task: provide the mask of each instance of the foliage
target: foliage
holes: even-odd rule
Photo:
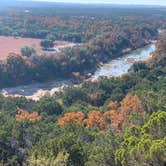
[[[89,127],[97,127],[101,129],[105,129],[106,126],[104,118],[102,114],[98,111],[91,111],[88,113],[87,120],[86,118],[83,122],[84,126]]]
[[[0,96],[0,161],[1,165],[16,166],[28,165],[33,166],[39,165],[44,166],[50,165],[57,166],[147,166],[166,166],[166,69],[166,40],[158,41],[156,45],[157,49],[149,63],[135,63],[127,75],[116,78],[101,78],[95,82],[84,82],[80,86],[65,88],[64,91],[52,97],[44,97],[37,101],[33,101],[20,96],[16,98]],[[135,16],[131,15],[127,9],[90,9],[86,9],[86,14],[79,13],[74,17],[59,11],[63,17],[58,17],[54,9],[37,9],[33,8],[30,14],[24,14],[18,9],[12,10],[13,14],[2,12],[0,12],[0,34],[7,35],[11,34],[16,35],[15,30],[21,36],[35,37],[52,40],[63,39],[76,42],[86,42],[80,46],[65,50],[56,56],[34,55],[27,57],[20,56],[13,53],[4,61],[0,63],[0,87],[5,87],[27,83],[35,81],[42,81],[57,78],[66,78],[70,77],[72,73],[80,73],[80,79],[90,71],[95,71],[99,64],[120,55],[126,51],[126,48],[134,49],[144,45],[150,39],[156,39],[157,35],[157,29],[165,26],[165,14],[164,10],[156,9],[139,9],[132,11]],[[43,17],[44,12],[48,17]],[[91,18],[92,12],[95,17]],[[70,13],[75,12],[70,9]]]
[[[63,117],[58,120],[58,124],[62,126],[68,123],[82,123],[82,122],[84,118],[84,114],[81,112],[73,112],[69,113],[66,113]]]
[[[38,114],[37,112],[28,113],[27,111],[20,109],[17,110],[18,114],[16,116],[16,120],[19,122],[24,122],[25,120],[34,121],[39,121],[41,118]]]
[[[23,58],[14,54],[8,57],[7,62],[0,62],[0,88],[30,83],[34,81],[40,82],[47,80],[69,78],[73,72],[79,72],[81,76],[85,76],[89,73],[93,73],[100,64],[101,62],[104,63],[111,59],[115,58],[126,53],[126,50],[132,50],[146,45],[148,41],[156,39],[158,35],[157,30],[165,27],[165,14],[163,11],[152,9],[148,12],[142,9],[137,9],[138,15],[129,13],[124,9],[114,9],[117,13],[112,12],[113,9],[109,10],[101,7],[101,12],[95,9],[86,9],[87,12],[80,16],[79,14],[75,16],[68,14],[64,16],[62,15],[54,17],[56,12],[49,8],[45,8],[41,12],[40,8],[35,9],[31,8],[31,12],[29,14],[25,13],[18,9],[12,10],[4,10],[4,13],[0,13],[2,24],[0,21],[0,35],[11,35],[16,34],[23,37],[39,38],[43,40],[41,43],[43,48],[46,49],[53,47],[55,40],[63,40],[72,41],[76,43],[80,43],[82,45],[66,49],[59,53],[49,56],[34,55],[34,49],[30,47],[26,47],[22,48],[22,54],[30,58]],[[115,88],[112,97],[121,100],[124,96],[118,94],[124,92],[119,88]],[[134,71],[141,69],[148,70],[144,64],[139,63],[134,65]],[[149,13],[158,12],[162,16],[159,18],[157,13],[153,18]],[[102,12],[108,11],[108,15],[101,17],[102,13]]]
[[[58,124],[61,126],[72,123],[79,123],[85,126],[86,127],[97,127],[100,129],[105,129],[107,125],[107,121],[110,121],[108,122],[109,126],[110,124],[118,129],[122,129],[122,125],[132,123],[134,122],[130,122],[129,116],[133,114],[142,115],[143,111],[143,108],[140,99],[136,95],[134,96],[128,95],[119,103],[119,107],[117,107],[118,103],[116,102],[109,102],[108,107],[109,109],[111,105],[112,108],[118,108],[115,110],[106,111],[103,115],[100,111],[92,110],[88,112],[87,117],[85,116],[83,112],[72,112],[64,114],[64,116],[58,119]]]
[[[36,50],[32,47],[28,46],[24,46],[26,47],[21,48],[21,54],[24,56],[29,57],[33,55],[34,54],[36,54]]]
[[[149,121],[141,127],[137,126],[133,126],[129,128],[126,132],[124,137],[124,141],[121,143],[121,147],[116,151],[115,158],[117,165],[123,165],[121,166],[132,165],[150,165],[150,164],[158,166],[164,166],[166,162],[166,133],[166,127],[165,129],[166,123],[166,112],[159,111],[157,112],[152,114],[150,117]]]
[[[63,108],[62,107],[54,98],[48,97],[44,97],[40,99],[36,104],[34,109],[38,112],[41,113],[45,113],[49,115],[58,115],[62,113],[63,112]]]
[[[53,41],[49,40],[44,40],[42,41],[41,41],[40,45],[42,45],[40,46],[44,48],[43,49],[47,50],[48,48],[52,48],[54,45]]]

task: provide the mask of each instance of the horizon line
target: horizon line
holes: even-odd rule
[[[84,2],[83,1],[77,2],[70,1],[68,2],[64,2],[59,0],[59,1],[43,0],[15,0],[18,1],[27,1],[31,2],[29,1],[34,2],[41,2],[45,3],[43,2],[53,3],[57,3],[72,4],[88,4],[86,5],[91,4],[97,4],[112,5],[120,5],[124,6],[122,5],[126,6],[130,5],[135,6],[155,6],[162,7],[166,7],[166,4],[151,4],[135,3],[122,3],[106,2],[98,2],[100,1],[92,2],[86,2],[88,1]]]

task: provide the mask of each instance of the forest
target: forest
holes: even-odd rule
[[[36,82],[43,82],[47,80],[51,80],[68,78],[72,77],[72,73],[80,73],[80,75],[85,77],[89,73],[93,73],[99,67],[100,63],[104,63],[110,60],[122,55],[127,52],[146,45],[152,40],[156,40],[158,35],[158,30],[166,28],[165,10],[157,9],[146,10],[144,9],[134,9],[139,11],[134,16],[131,9],[131,13],[127,13],[127,9],[115,9],[105,8],[87,9],[87,12],[80,13],[74,8],[72,9],[76,12],[74,16],[72,12],[67,15],[65,13],[61,13],[58,7],[56,11],[54,8],[45,8],[45,10],[30,8],[27,13],[24,9],[16,8],[5,10],[0,10],[0,35],[11,36],[17,37],[18,36],[43,39],[52,41],[59,40],[71,41],[75,43],[82,43],[79,46],[67,49],[60,53],[50,56],[44,55],[38,55],[34,52],[29,58],[20,53],[19,55],[14,52],[11,52],[5,61],[0,60],[0,88],[25,84]],[[101,10],[103,14],[107,14],[107,16],[99,15],[99,10]]]
[[[95,81],[82,81],[79,86],[66,87],[63,91],[56,92],[53,96],[45,96],[37,101],[29,99],[25,97],[6,97],[0,94],[0,165],[5,166],[166,166],[166,34],[159,35],[159,30],[166,28],[165,9],[135,9],[135,16],[134,9],[114,9],[110,12],[110,8],[97,8],[93,9],[88,9],[86,13],[83,9],[77,10],[56,10],[53,8],[45,8],[45,10],[33,8],[26,9],[31,12],[25,13],[25,9],[14,8],[4,10],[0,9],[0,34],[6,36],[40,38],[44,40],[65,40],[77,43],[81,43],[81,45],[67,49],[53,56],[41,55],[36,55],[34,49],[32,55],[21,54],[10,53],[7,59],[0,61],[0,88],[13,86],[35,82],[41,82],[56,79],[71,78],[73,72],[78,73],[85,77],[89,72],[93,73],[99,66],[99,65],[127,53],[126,49],[133,50],[148,44],[153,40],[156,40],[156,51],[152,53],[152,58],[146,62],[141,61],[133,64],[128,73],[121,76],[112,78],[102,77]],[[101,15],[99,11],[103,11]]]
[[[122,77],[112,78],[102,78],[96,82],[85,82],[79,87],[66,88],[63,92],[55,94],[53,97],[44,97],[37,101],[29,100],[23,97],[19,98],[6,97],[0,96],[0,160],[2,164],[12,166],[16,165],[45,166],[49,165],[62,166],[90,166],[94,165],[115,166],[126,166],[137,165],[141,166],[145,165],[150,166],[165,166],[166,162],[166,94],[166,40],[161,40],[156,44],[157,49],[153,54],[153,58],[149,63],[139,62],[135,63],[127,74]]]

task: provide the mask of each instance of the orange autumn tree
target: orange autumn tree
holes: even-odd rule
[[[104,113],[105,118],[109,120],[110,120],[111,124],[112,125],[116,127],[120,128],[122,124],[126,124],[129,123],[128,116],[132,114],[133,113],[139,113],[143,112],[143,108],[140,100],[138,96],[134,95],[135,96],[129,95],[127,95],[120,103],[120,108],[119,108],[116,110],[111,110]],[[108,107],[110,107],[110,103],[109,102]]]
[[[143,108],[140,100],[138,96],[137,95],[131,96],[133,95],[128,95],[121,101],[120,105],[121,103],[121,107],[120,109],[123,113],[124,115],[128,115],[133,112],[138,112],[136,113],[143,112]]]
[[[58,119],[58,124],[62,126],[69,123],[82,123],[82,122],[84,118],[84,114],[81,112],[72,112],[64,114],[64,116],[62,118]]]
[[[39,121],[41,118],[37,112],[34,112],[30,113],[27,111],[22,109],[18,109],[17,112],[16,119],[18,122],[22,122],[26,120],[33,121]]]
[[[84,113],[80,112],[72,112],[64,114],[64,116],[58,119],[58,123],[60,126],[64,126],[65,124],[74,123],[78,123],[82,124],[86,127],[99,127],[100,129],[104,129],[106,125],[105,124],[105,120],[103,114],[98,111],[90,111],[88,114],[87,118],[85,119]]]
[[[104,113],[104,115],[105,119],[109,122],[110,122],[112,126],[116,127],[120,127],[120,126],[123,122],[124,121],[124,117],[121,112],[120,110],[111,110]]]
[[[111,101],[108,103],[108,107],[110,107],[112,109],[116,109],[118,106],[118,102],[117,101],[113,102],[115,101]]]
[[[103,114],[99,111],[93,110],[95,111],[90,111],[87,116],[87,118],[85,118],[84,113],[80,112],[72,112],[64,114],[64,116],[60,118],[59,117],[58,124],[62,126],[66,124],[73,123],[79,123],[85,126],[86,127],[97,127],[101,129],[105,129],[107,124],[109,123],[111,125],[119,129],[121,129],[121,126],[124,124],[128,124],[129,122],[129,116],[133,113],[142,113],[143,111],[142,105],[140,100],[138,96],[134,95],[135,96],[129,95],[128,94],[120,103],[114,102],[112,101],[108,103],[108,108],[112,109],[108,111],[107,111]],[[118,107],[119,104],[119,109]]]
[[[85,127],[97,127],[101,129],[105,129],[106,125],[104,117],[101,112],[97,111],[90,111],[88,114],[87,119],[84,120],[83,123]]]

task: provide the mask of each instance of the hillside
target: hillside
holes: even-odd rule
[[[104,78],[95,83],[88,82],[83,84],[81,88],[68,88],[62,94],[58,94],[54,97],[45,97],[36,102],[23,98],[5,98],[0,95],[0,160],[2,164],[9,165],[28,165],[32,166],[39,165],[68,165],[79,166],[90,165],[119,166],[142,165],[164,166],[166,163],[166,101],[166,40],[157,42],[157,50],[153,55],[153,59],[148,64],[141,62],[134,64],[129,73],[121,78],[116,78],[108,79]]]
[[[0,105],[0,166],[166,166],[166,16],[166,8],[157,6],[132,6],[89,4],[73,4],[38,2],[28,2],[9,0],[2,0],[0,7]],[[102,67],[105,67],[106,74],[98,74]],[[32,94],[36,94],[36,99],[32,98]],[[94,73],[98,76],[93,80]],[[115,75],[110,74],[114,70]],[[17,97],[19,93],[23,97]]]

